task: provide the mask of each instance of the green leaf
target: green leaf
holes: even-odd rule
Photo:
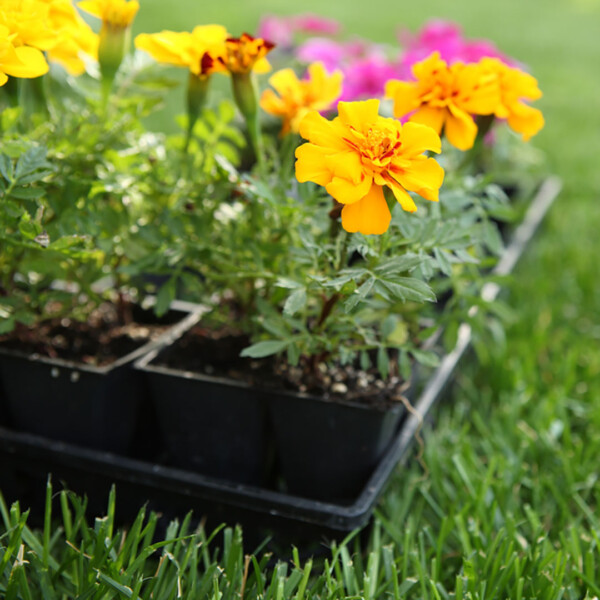
[[[496,225],[492,221],[486,220],[483,224],[483,240],[490,251],[497,255],[499,255],[502,251],[504,246],[502,238]]]
[[[302,287],[293,291],[288,297],[285,303],[283,310],[285,314],[292,316],[300,310],[306,305],[307,299],[306,288]]]
[[[13,165],[12,161],[9,157],[4,154],[0,154],[0,173],[9,183],[13,181]]]
[[[300,349],[296,343],[291,343],[287,349],[287,357],[288,363],[292,366],[297,366],[299,362],[300,356]]]
[[[376,280],[374,277],[370,277],[357,289],[353,295],[348,298],[344,304],[344,309],[346,313],[351,312],[360,302],[364,300],[371,290]]]
[[[285,341],[270,340],[268,341],[262,341],[245,348],[240,354],[241,357],[260,358],[276,354],[287,348],[291,342],[289,340]]]
[[[383,346],[379,346],[377,354],[377,368],[383,380],[387,379],[389,372],[389,358],[387,350]]]
[[[383,276],[388,276],[394,274],[410,271],[429,259],[426,255],[421,256],[414,254],[408,253],[403,255],[394,257],[383,261],[379,264],[375,270],[376,273]]]
[[[426,366],[432,367],[436,367],[439,365],[440,361],[439,357],[433,352],[429,351],[424,351],[415,349],[411,349],[410,354],[414,357],[417,362]]]
[[[282,278],[277,279],[276,284],[277,288],[278,287],[289,289],[297,289],[304,288],[303,284],[288,278]]]
[[[45,194],[45,190],[41,188],[33,188],[20,187],[10,190],[10,196],[14,198],[23,199],[27,200],[39,198]]]
[[[167,312],[172,302],[175,298],[177,277],[173,275],[166,283],[162,285],[157,295],[154,310],[155,314],[160,317]]]
[[[396,298],[405,301],[410,300],[420,302],[430,301],[435,302],[436,298],[435,294],[429,285],[419,279],[411,278],[398,278],[391,281],[382,279],[380,282]]]
[[[452,267],[447,255],[448,254],[436,246],[433,251],[437,262],[440,269],[445,275],[450,276],[452,273]]]
[[[15,180],[20,181],[23,176],[31,174],[42,169],[46,170],[51,166],[46,159],[47,149],[43,146],[32,146],[25,153],[20,156],[17,162],[15,172]]]

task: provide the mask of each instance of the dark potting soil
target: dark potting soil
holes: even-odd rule
[[[68,318],[57,318],[46,321],[33,328],[19,327],[9,334],[0,336],[0,347],[21,352],[29,355],[33,354],[97,366],[105,366],[134,351],[163,332],[169,325],[164,323],[158,324],[137,322],[136,318],[131,316],[131,310],[126,311],[131,319],[126,323],[115,305],[106,302],[93,311],[86,323]]]
[[[334,401],[354,402],[384,408],[400,401],[400,397],[408,387],[408,383],[402,381],[401,377],[392,373],[386,382],[381,380],[376,367],[365,371],[354,365],[342,365],[323,362],[313,365],[301,360],[299,366],[291,366],[285,359],[278,357],[269,357],[262,359],[251,359],[240,356],[240,352],[251,344],[248,337],[231,330],[212,331],[197,325],[189,331],[157,357],[154,364],[178,370],[236,380],[258,387],[304,393]]]

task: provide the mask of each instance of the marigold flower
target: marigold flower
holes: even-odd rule
[[[2,5],[0,9],[0,25],[5,26],[12,36],[11,42],[14,47],[29,46],[44,51],[51,49],[56,43],[56,33],[51,26],[50,17],[50,6],[46,3],[36,0],[2,0]]]
[[[226,41],[226,53],[218,59],[231,74],[245,74],[253,71],[259,73],[268,72],[271,67],[265,57],[273,48],[275,44],[261,38],[255,38],[244,32],[239,38],[228,38]]]
[[[98,58],[102,80],[104,101],[107,102],[114,79],[124,57],[128,51],[130,44],[130,36],[131,24],[139,8],[139,0],[83,0],[77,4],[79,8],[102,20],[98,50]]]
[[[440,134],[444,128],[444,133],[449,142],[460,150],[467,150],[473,146],[478,129],[471,115],[488,115],[493,113],[499,102],[499,93],[495,74],[482,70],[479,64],[464,64],[458,61],[449,67],[445,61],[441,60],[438,52],[434,52],[429,58],[414,65],[412,71],[417,81],[409,82],[392,80],[386,84],[386,96],[394,99],[394,115],[399,119],[415,111],[408,119],[413,122],[428,125]]]
[[[321,63],[314,63],[308,67],[309,79],[299,80],[292,69],[283,69],[271,76],[269,80],[270,85],[276,90],[277,94],[271,90],[265,90],[260,101],[260,106],[267,112],[283,119],[281,135],[285,135],[291,131],[297,133],[299,129],[299,123],[310,110],[322,111],[329,109],[335,100],[341,95],[342,72],[337,71],[329,76]]]
[[[485,58],[480,61],[480,68],[485,72],[496,75],[499,92],[499,101],[493,112],[497,118],[507,119],[509,126],[518,133],[522,134],[522,138],[526,141],[541,130],[544,125],[544,118],[540,110],[533,108],[520,99],[535,100],[541,97],[543,93],[539,90],[537,81],[534,77],[495,58]]]
[[[390,188],[404,211],[414,212],[417,208],[407,190],[413,191],[428,200],[437,201],[444,174],[442,167],[432,158],[425,157],[425,151],[441,152],[440,136],[431,128],[417,123],[402,124],[395,119],[378,116],[379,100],[368,100],[361,102],[338,102],[339,115],[330,122],[314,111],[307,114],[300,124],[300,134],[309,141],[296,150],[296,177],[301,182],[311,181],[324,186],[330,195],[344,205],[342,212],[342,226],[346,231],[367,234],[383,234],[388,228],[392,217],[383,193],[384,186]]]
[[[49,18],[52,28],[56,34],[56,42],[48,52],[48,59],[53,62],[58,62],[63,65],[68,72],[73,75],[80,75],[86,70],[81,55],[85,54],[97,60],[99,38],[82,18],[69,0],[40,0],[49,5]]]
[[[0,86],[2,86],[8,81],[8,76],[12,76],[22,78],[33,78],[38,77],[44,74],[48,71],[48,66],[42,52],[38,49],[26,46],[15,47],[12,42],[15,36],[9,30],[6,26],[0,24]]]
[[[115,28],[126,29],[131,25],[139,9],[139,4],[138,0],[83,0],[78,3],[78,7],[82,10],[102,20],[103,25]]]
[[[225,67],[218,57],[224,57],[226,50],[225,41],[230,37],[225,27],[218,25],[196,26],[192,32],[182,32],[164,31],[153,34],[141,34],[136,37],[135,42],[136,48],[147,51],[158,62],[189,68],[191,73],[197,76],[207,76],[217,71],[225,71]]]

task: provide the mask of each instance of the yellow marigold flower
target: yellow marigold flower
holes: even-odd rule
[[[56,42],[48,52],[49,60],[61,63],[70,74],[79,75],[83,73],[85,68],[81,55],[85,54],[97,60],[99,38],[82,18],[69,0],[41,0],[50,6],[49,18],[52,27],[56,34]]]
[[[26,46],[22,46],[14,47],[13,42],[15,37],[6,26],[0,24],[0,86],[4,85],[10,76],[22,78],[34,78],[45,74],[48,70],[48,66],[42,52],[38,49]]]
[[[226,51],[225,43],[229,36],[225,27],[218,25],[196,26],[192,32],[182,32],[164,31],[153,34],[141,34],[136,37],[135,42],[136,48],[146,51],[158,62],[189,68],[191,73],[197,76],[207,76],[217,71],[225,71],[225,67],[222,62],[216,59],[224,56]]]
[[[261,98],[260,105],[265,111],[283,119],[281,135],[285,135],[291,131],[295,133],[299,132],[299,124],[309,111],[314,110],[321,111],[329,109],[333,103],[340,96],[343,74],[338,70],[329,76],[322,63],[313,63],[308,67],[309,79],[299,81],[293,69],[283,69],[271,76],[269,80],[270,85],[276,90],[277,94],[271,90],[265,90]]]
[[[28,46],[44,51],[51,49],[56,44],[57,38],[56,33],[52,27],[50,19],[50,8],[48,4],[37,0],[2,0],[0,11],[0,24],[8,29],[13,37],[12,42],[13,47]]]
[[[496,75],[499,92],[499,101],[493,112],[497,118],[507,119],[509,126],[518,133],[522,134],[522,138],[526,141],[541,130],[544,125],[544,118],[540,110],[534,108],[525,103],[521,99],[534,100],[539,99],[542,95],[536,79],[531,75],[520,70],[509,66],[495,58],[484,58],[479,62],[482,71]]]
[[[130,26],[134,19],[139,9],[139,4],[138,0],[83,0],[77,4],[80,9],[102,20],[103,24],[115,28],[120,28],[124,29]]]
[[[246,74],[252,71],[259,73],[268,72],[271,67],[265,57],[273,48],[274,44],[261,38],[255,38],[244,32],[240,38],[228,38],[226,41],[226,49],[225,54],[217,58],[231,74]]]
[[[342,212],[342,226],[346,231],[367,234],[383,234],[388,228],[392,217],[383,193],[384,186],[390,188],[404,211],[416,212],[416,205],[407,190],[413,191],[428,200],[438,201],[438,193],[444,177],[444,170],[435,160],[424,155],[426,151],[441,152],[440,136],[430,127],[415,123],[402,124],[395,119],[378,116],[379,100],[369,100],[361,102],[338,102],[339,116],[329,122],[316,111],[308,113],[300,124],[300,134],[309,141],[296,150],[296,177],[301,182],[311,181],[324,186],[330,195],[344,205]]]
[[[465,64],[458,62],[449,66],[442,59],[437,51],[426,59],[414,65],[412,70],[417,81],[409,82],[393,80],[386,84],[386,96],[394,100],[394,115],[399,119],[411,113],[409,121],[428,125],[439,133],[444,129],[444,134],[450,143],[461,150],[467,150],[473,146],[478,129],[471,115],[487,115],[493,113],[498,104],[498,88],[495,75],[485,71],[477,64]]]

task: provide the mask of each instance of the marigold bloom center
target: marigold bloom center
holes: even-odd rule
[[[400,135],[398,131],[389,130],[385,128],[372,127],[367,130],[366,135],[353,128],[350,129],[355,139],[344,138],[344,140],[349,146],[360,154],[362,164],[366,167],[370,168],[375,172],[380,173],[386,169],[394,157],[396,157],[401,147]]]

